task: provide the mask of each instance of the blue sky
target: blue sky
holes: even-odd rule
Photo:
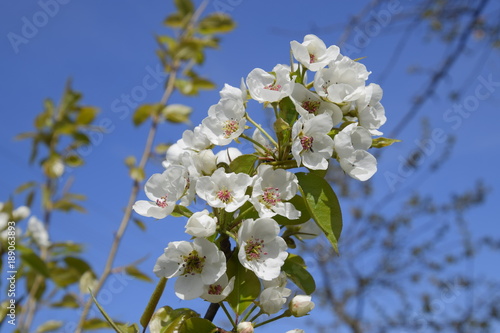
[[[160,23],[172,9],[171,1],[77,1],[61,0],[54,16],[41,15],[42,4],[52,1],[0,2],[0,113],[0,161],[2,173],[0,180],[0,201],[4,201],[22,181],[42,179],[36,166],[28,166],[29,142],[12,139],[19,133],[32,130],[34,116],[42,110],[42,101],[47,97],[59,100],[67,77],[73,77],[73,89],[83,92],[85,104],[98,106],[101,110],[99,119],[110,119],[113,132],[96,138],[85,167],[71,172],[75,177],[73,191],[89,196],[85,205],[90,214],[55,214],[51,232],[55,240],[72,240],[86,244],[85,258],[92,262],[97,272],[101,270],[131,186],[123,160],[128,155],[138,155],[144,145],[147,125],[134,129],[131,119],[132,109],[127,116],[113,111],[112,104],[142,84],[145,76],[157,71],[158,62],[154,52],[156,47],[153,34],[169,33]],[[498,171],[500,140],[498,104],[500,97],[499,84],[493,84],[489,95],[483,99],[476,98],[478,89],[485,95],[484,81],[500,82],[500,67],[497,50],[481,60],[483,66],[479,69],[475,65],[480,56],[481,41],[477,41],[438,88],[436,96],[428,100],[419,115],[398,137],[404,141],[386,150],[373,181],[379,193],[417,188],[440,199],[471,187],[477,179],[482,179],[492,190],[486,203],[468,215],[477,233],[500,236],[498,225],[498,211],[500,177]],[[236,86],[255,66],[269,70],[276,64],[289,62],[289,41],[301,40],[306,33],[315,33],[329,45],[337,42],[347,19],[367,2],[338,1],[294,2],[281,0],[261,2],[245,0],[214,0],[208,5],[207,12],[222,4],[233,16],[238,26],[234,32],[223,36],[220,49],[208,52],[206,64],[199,72],[215,81],[220,89],[225,82]],[[398,62],[391,64],[392,72],[381,85],[384,89],[383,103],[389,120],[382,130],[388,135],[408,109],[409,103],[425,82],[423,75],[408,75],[408,65],[420,64],[425,71],[434,67],[447,49],[434,40],[422,44],[423,30],[416,30]],[[393,189],[386,179],[388,173],[399,175],[400,156],[405,156],[409,150],[418,148],[420,116],[429,116],[431,129],[444,134],[436,135],[435,147],[422,162],[427,164],[444,146],[437,137],[444,135],[456,135],[457,143],[450,158],[442,168],[424,181],[417,175],[407,175]],[[149,273],[155,261],[169,241],[187,239],[183,231],[184,221],[170,218],[162,221],[149,221],[146,234],[131,226],[124,239],[116,265],[125,265],[148,255],[141,268]],[[372,73],[369,82],[376,82],[389,61],[401,32],[398,28],[381,28],[364,42],[359,31],[367,31],[365,26],[357,26],[349,43],[353,46],[363,46],[352,52],[352,57],[368,57],[362,61]],[[137,321],[154,285],[128,280],[122,291],[115,293],[106,308],[118,319]],[[209,106],[218,101],[218,89],[190,99],[175,95],[171,102],[192,105],[195,111],[191,120],[195,126],[204,117]],[[167,125],[160,129],[157,142],[176,142],[187,125]],[[40,23],[36,31],[31,31],[25,43],[14,46],[8,38],[13,34],[22,35],[26,20]],[[180,302],[173,294],[170,284],[163,301],[172,306],[192,306],[204,312],[205,304]],[[464,91],[456,103],[474,111],[452,112],[454,105],[445,95],[450,90],[464,87]],[[478,259],[477,274],[498,275],[499,269],[490,265],[492,257]],[[149,90],[142,103],[153,103],[161,100],[162,88]],[[301,327],[302,320],[286,320],[279,323],[280,331]],[[162,172],[160,163],[150,163],[146,173]],[[406,9],[407,1],[395,1],[393,11]],[[50,313],[40,314],[35,322],[40,323],[51,317]],[[32,212],[40,216],[40,210],[36,206]],[[254,103],[255,114],[262,110]],[[67,319],[74,320],[74,315],[68,312]]]

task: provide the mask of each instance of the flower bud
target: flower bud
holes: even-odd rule
[[[221,163],[225,163],[229,165],[233,160],[242,155],[241,151],[239,149],[232,147],[230,147],[230,148],[222,150],[216,154],[216,162],[217,164]]]
[[[254,331],[254,330],[253,326],[251,322],[240,322],[237,326],[237,333],[253,333]]]
[[[311,296],[303,295],[298,295],[294,297],[290,303],[290,310],[293,316],[298,317],[304,316],[308,314],[314,307],[315,305],[311,300]]]
[[[213,151],[209,149],[204,149],[206,150],[202,150],[196,157],[195,160],[196,168],[202,173],[206,175],[211,175],[216,169],[216,157],[213,152]]]

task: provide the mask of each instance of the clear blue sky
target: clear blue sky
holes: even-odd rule
[[[168,32],[160,23],[173,8],[170,0],[135,1],[62,1],[54,16],[41,15],[42,8],[37,1],[0,3],[0,183],[0,201],[5,201],[19,184],[28,180],[41,180],[37,166],[28,166],[29,142],[12,140],[16,134],[32,130],[34,116],[42,110],[42,100],[47,97],[59,100],[67,77],[73,77],[73,88],[84,93],[84,103],[97,106],[101,109],[99,119],[110,118],[114,131],[98,139],[86,159],[86,166],[71,173],[76,177],[72,191],[89,196],[85,206],[90,214],[55,214],[51,232],[54,240],[72,240],[86,244],[85,258],[92,262],[97,272],[101,271],[131,185],[123,159],[129,155],[138,155],[144,145],[147,126],[133,128],[130,114],[122,120],[111,108],[113,102],[142,84],[144,76],[158,67],[153,34]],[[458,103],[472,103],[482,77],[500,83],[500,64],[497,50],[481,61],[485,65],[478,69],[473,66],[480,55],[473,48],[455,66],[450,77],[446,78],[439,88],[437,96],[428,101],[420,114],[400,135],[403,142],[387,150],[373,180],[380,194],[391,190],[384,175],[391,173],[397,174],[401,156],[417,146],[420,115],[429,117],[432,129],[442,129],[445,134],[457,136],[457,144],[445,166],[422,183],[418,175],[410,175],[394,189],[399,192],[415,186],[424,192],[445,198],[450,194],[472,187],[476,179],[481,178],[492,190],[487,202],[469,215],[479,233],[499,236],[498,213],[500,176],[498,170],[500,148],[499,113],[500,86],[493,87],[491,95],[479,102],[467,116],[448,113],[454,105],[443,94],[451,89],[466,88]],[[220,89],[225,82],[236,86],[255,66],[270,70],[276,63],[289,63],[289,41],[301,40],[306,33],[315,33],[329,45],[337,42],[348,17],[368,2],[328,1],[286,1],[214,0],[206,10],[211,11],[220,3],[237,3],[230,11],[238,25],[234,32],[223,36],[220,50],[208,52],[206,65],[199,71],[214,80]],[[406,69],[413,63],[432,69],[445,51],[442,45],[434,41],[422,44],[423,31],[418,30],[414,35],[391,74],[382,84],[388,121],[382,129],[387,135],[406,111],[414,94],[425,82],[420,75],[409,76]],[[155,261],[169,241],[188,239],[183,232],[184,221],[169,218],[158,222],[145,219],[149,228],[145,234],[132,225],[124,238],[116,265],[126,265],[147,255],[147,259],[140,267],[150,273]],[[363,62],[373,73],[369,81],[376,82],[389,60],[401,32],[393,28],[383,28],[367,44],[351,54],[353,58],[366,56]],[[123,291],[113,293],[112,299],[105,307],[114,317],[137,322],[154,285],[129,280]],[[195,125],[204,117],[209,106],[218,101],[218,89],[190,99],[175,95],[171,102],[192,105],[195,110],[192,120]],[[30,33],[25,43],[13,47],[8,37],[10,32],[22,36],[24,23],[36,19],[40,27]],[[187,127],[183,125],[167,125],[159,131],[158,141],[175,142]],[[174,307],[194,307],[204,314],[206,305],[194,302],[185,303],[175,298],[170,284],[162,301]],[[261,332],[284,331],[295,328],[306,328],[303,320],[283,320]],[[490,264],[492,257],[478,261],[478,274],[498,275],[499,271]],[[148,92],[143,102],[158,102],[163,91],[159,87]],[[151,163],[146,173],[162,172],[160,163]],[[51,313],[44,312],[37,317],[36,324],[52,317]],[[404,10],[407,1],[395,2]],[[33,212],[41,218],[39,207],[35,206]],[[68,312],[66,319],[75,320],[74,314]],[[436,143],[436,151],[444,146]],[[431,152],[426,164],[435,152]]]

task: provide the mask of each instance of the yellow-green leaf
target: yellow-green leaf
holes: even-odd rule
[[[236,25],[234,21],[232,20],[230,16],[222,13],[214,13],[207,16],[201,20],[198,26],[199,32],[203,34],[213,34],[224,33],[229,32],[234,29]]]
[[[380,148],[392,145],[392,144],[397,142],[401,142],[401,140],[395,139],[386,138],[382,137],[378,137],[380,138],[373,139],[371,148]]]
[[[63,322],[54,320],[50,320],[41,325],[37,328],[36,333],[39,333],[52,332],[57,330],[63,326]]]
[[[166,120],[173,123],[189,123],[189,117],[192,112],[193,111],[191,107],[185,105],[179,104],[172,104],[167,106],[163,109],[163,113],[165,120]]]

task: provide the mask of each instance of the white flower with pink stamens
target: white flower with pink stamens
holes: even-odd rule
[[[218,208],[223,208],[228,212],[234,212],[248,200],[249,196],[245,194],[247,188],[252,182],[252,177],[242,173],[237,174],[233,173],[226,174],[223,168],[219,168],[210,176],[203,176],[198,179],[196,185],[196,192],[200,198],[204,199],[211,207]]]
[[[259,217],[271,217],[277,215],[281,215],[291,219],[296,219],[300,217],[300,212],[290,203],[285,201],[291,200],[296,195],[298,188],[298,180],[294,174],[285,170],[281,169],[274,170],[270,165],[261,164],[258,168],[256,178],[254,179],[252,195],[250,200],[259,214]]]
[[[204,286],[212,284],[219,280],[226,271],[226,258],[223,252],[219,250],[215,244],[203,238],[197,238],[192,242],[182,241],[170,242],[162,255],[158,258],[153,270],[156,276],[169,278],[178,277],[174,287],[176,295],[181,299],[188,300],[200,297],[204,292]]]
[[[200,297],[207,301],[213,303],[218,303],[222,301],[233,291],[234,285],[235,277],[232,277],[228,282],[228,278],[226,274],[223,274],[217,281],[212,284],[204,286],[204,292]]]
[[[171,214],[175,207],[177,201],[184,196],[189,187],[187,171],[183,166],[171,166],[161,174],[154,174],[149,178],[144,187],[146,195],[151,201],[141,200],[136,201],[133,207],[135,212],[143,216],[161,219]]]
[[[293,41],[290,43],[293,55],[302,65],[312,71],[316,71],[328,65],[329,62],[336,60],[340,52],[339,46],[333,45],[327,48],[323,41],[315,35],[309,34],[304,37],[304,42],[300,43]]]
[[[267,72],[259,68],[252,70],[248,75],[246,81],[251,97],[261,103],[268,102],[277,102],[285,97],[290,96],[293,90],[293,81],[290,77],[290,67],[283,65],[277,65],[272,69],[273,74]]]
[[[326,170],[328,167],[328,159],[332,156],[333,150],[333,140],[328,134],[333,125],[331,117],[327,114],[323,114],[310,118],[300,118],[294,125],[292,129],[293,144],[292,145],[292,154],[297,162],[297,166],[304,166],[310,169],[317,170]]]
[[[238,239],[239,247],[238,257],[241,264],[248,269],[252,270],[260,279],[268,281],[278,277],[281,271],[281,267],[288,255],[286,242],[278,235],[280,230],[279,226],[272,218],[260,218],[255,220],[252,219],[244,220],[238,233]]]

